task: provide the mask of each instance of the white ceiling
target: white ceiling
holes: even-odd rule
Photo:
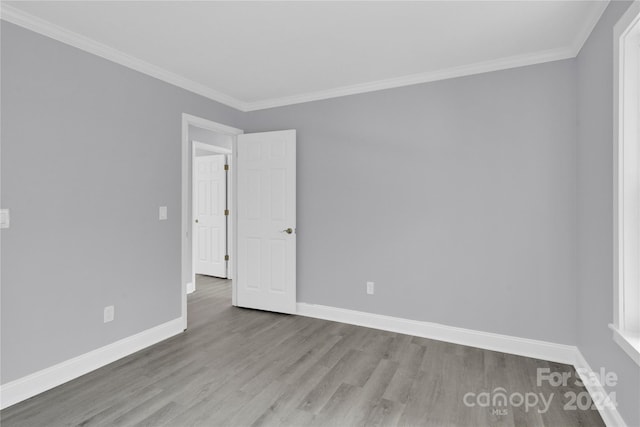
[[[39,1],[35,2],[3,2],[2,18],[145,72],[245,111],[423,82],[572,57],[576,55],[606,6],[607,1],[529,1],[329,2],[224,2],[150,1],[136,2],[68,1]]]

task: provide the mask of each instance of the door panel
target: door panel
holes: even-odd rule
[[[195,189],[194,193],[195,213],[194,236],[196,240],[195,269],[196,274],[201,274],[227,278],[227,262],[225,258],[227,251],[227,239],[225,210],[227,205],[226,188],[226,172],[224,168],[226,161],[224,155],[212,155],[208,156],[196,157],[194,161],[195,179]]]
[[[295,313],[296,309],[296,206],[295,202],[296,182],[296,135],[294,130],[239,135],[237,145],[238,199],[238,219],[237,302],[238,306],[287,313]],[[292,229],[290,234],[283,230]]]

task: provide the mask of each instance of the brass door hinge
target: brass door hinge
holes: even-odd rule
[[[225,261],[228,261],[229,259],[229,255],[225,255]]]
[[[229,210],[227,209],[224,210],[224,215],[227,216],[229,215]]]
[[[224,165],[224,170],[227,171],[229,170],[229,165],[227,164]]]

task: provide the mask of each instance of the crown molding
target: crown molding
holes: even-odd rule
[[[428,72],[359,84],[352,85],[326,90],[284,97],[245,103],[245,111],[253,111],[303,103],[377,91],[473,75],[572,58],[577,56],[610,2],[610,0],[598,0],[593,2],[587,19],[573,42],[567,47],[503,58]]]
[[[611,0],[600,0],[592,2],[592,8],[587,19],[584,23],[582,29],[578,33],[574,41],[573,46],[574,57],[578,55],[604,12]]]
[[[245,103],[226,94],[217,91],[206,86],[154,65],[116,49],[32,15],[12,6],[0,3],[0,18],[3,20],[98,56],[181,88],[238,110],[244,111]]]
[[[318,91],[283,97],[245,102],[125,53],[32,15],[12,6],[1,3],[0,18],[4,20],[140,72],[243,112],[254,111],[377,91],[502,70],[554,61],[576,57],[611,0],[594,1],[588,18],[572,44],[567,47],[498,59],[433,71]]]
[[[322,100],[395,88],[484,73],[560,60],[574,57],[573,48],[561,48],[552,50],[515,56],[423,73],[415,74],[394,78],[347,86],[326,90],[279,98],[246,103],[246,111],[252,111]]]

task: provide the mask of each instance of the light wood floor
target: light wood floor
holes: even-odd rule
[[[219,426],[285,425],[290,426],[490,426],[603,426],[597,410],[563,411],[566,392],[584,392],[571,381],[567,387],[536,387],[536,369],[549,367],[552,372],[575,372],[569,366],[371,329],[309,318],[242,309],[231,307],[229,281],[201,276],[197,280],[198,291],[189,297],[189,330],[184,333],[5,410],[0,413],[2,426],[186,426],[190,425]],[[462,402],[466,393],[490,392],[501,386],[508,393],[543,393],[546,398],[554,394],[549,410],[543,413],[521,406],[495,407],[506,411],[505,416],[492,412],[492,407],[468,407]]]

